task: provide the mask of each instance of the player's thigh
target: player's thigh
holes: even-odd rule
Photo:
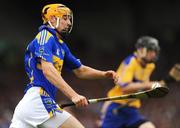
[[[139,128],[155,128],[155,125],[151,122],[147,121],[149,122],[146,122],[140,125]]]
[[[72,116],[66,120],[59,128],[86,128],[74,117]]]
[[[70,114],[64,110],[62,113],[60,113],[56,112],[56,115],[46,121],[37,127],[40,128],[52,128],[50,127],[57,128],[84,128],[82,124],[75,118]]]

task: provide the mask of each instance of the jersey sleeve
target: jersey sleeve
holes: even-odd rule
[[[52,39],[54,39],[47,30],[44,30],[42,31],[37,35],[35,44],[34,45],[35,49],[34,53],[37,58],[40,58],[48,62],[53,62],[52,57],[53,56],[52,52],[53,48],[52,45],[54,40]]]
[[[78,59],[71,53],[69,49],[65,43],[62,44],[65,51],[65,55],[64,59],[65,67],[70,70],[73,70],[78,68],[82,65],[79,59]]]
[[[128,62],[128,64],[126,60],[123,61],[117,71],[117,75],[118,75],[120,80],[119,84],[121,87],[125,87],[126,86],[133,81],[134,73],[134,71],[135,67],[133,58]]]

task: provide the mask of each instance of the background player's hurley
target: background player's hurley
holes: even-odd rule
[[[101,102],[115,100],[130,99],[130,98],[134,99],[135,98],[140,99],[153,98],[157,98],[164,97],[167,93],[168,95],[169,90],[168,87],[160,85],[160,83],[156,82],[155,81],[152,85],[152,89],[145,91],[143,91],[135,93],[128,94],[119,96],[109,97],[101,98],[93,99],[89,99],[88,102],[90,104]],[[60,105],[61,107],[62,108],[70,106],[75,106],[75,104],[73,103],[68,103],[66,104],[62,104]]]
[[[174,82],[179,82],[180,80],[180,63],[178,63],[174,65],[170,70],[168,74],[161,82],[161,84],[163,84],[167,85]]]

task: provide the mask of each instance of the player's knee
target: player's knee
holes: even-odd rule
[[[154,124],[151,122],[146,122],[142,124],[138,127],[141,128],[156,128]]]

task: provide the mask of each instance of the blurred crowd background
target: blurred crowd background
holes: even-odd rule
[[[73,0],[45,1],[13,1],[8,0],[1,2],[0,13],[0,64],[0,128],[8,128],[15,107],[23,95],[23,90],[28,82],[27,76],[24,70],[24,52],[27,45],[34,37],[38,31],[38,27],[42,24],[41,17],[41,10],[44,5],[48,3],[60,2],[66,5],[72,9],[74,14],[74,25],[72,33],[66,41],[72,52],[76,57],[80,58],[82,63],[84,64],[98,69],[105,70],[109,69],[116,70],[123,58],[132,53],[134,49],[134,45],[138,37],[145,35],[154,36],[159,40],[161,48],[161,52],[159,60],[156,64],[157,68],[152,76],[152,80],[158,80],[164,77],[175,63],[180,62],[180,1],[170,0],[121,0],[102,1],[100,0]],[[153,99],[143,100],[143,105],[140,111],[156,124],[157,128],[180,128],[180,103],[178,98],[180,97],[180,83],[173,83],[169,85],[170,89],[170,93],[166,97],[159,99]],[[108,90],[113,87],[113,81],[109,80],[83,80],[77,79],[70,71],[63,70],[63,77],[75,90],[89,98],[105,97]],[[100,109],[103,103],[99,103],[83,108],[67,108],[67,110],[73,114],[88,128],[96,128],[100,117]],[[67,103],[69,101],[60,91],[57,96],[58,103]]]

